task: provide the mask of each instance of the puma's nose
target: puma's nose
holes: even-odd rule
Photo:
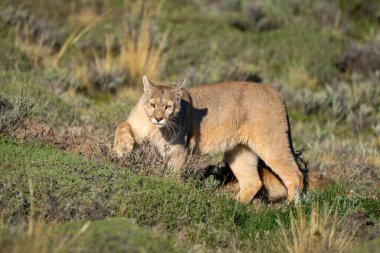
[[[159,116],[154,116],[154,117],[158,123],[159,122],[163,119],[163,117]]]

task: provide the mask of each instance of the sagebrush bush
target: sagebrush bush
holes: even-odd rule
[[[19,127],[24,121],[33,115],[34,101],[29,97],[18,97],[15,102],[14,109],[7,112],[6,112],[0,116],[0,133],[4,133],[13,131]]]
[[[379,105],[380,107],[380,94],[379,77],[375,76],[371,79],[364,79],[357,75],[352,75],[350,80],[346,81],[339,81],[326,84],[323,88],[314,91],[308,87],[301,88],[297,90],[283,86],[279,86],[285,96],[288,103],[294,109],[301,110],[308,115],[315,114],[328,116],[338,123],[343,122],[347,123],[354,131],[358,132],[365,130],[377,129],[379,124],[380,116]]]

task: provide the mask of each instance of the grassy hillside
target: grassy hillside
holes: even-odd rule
[[[118,236],[121,225],[108,217],[126,217],[132,219],[137,224],[164,231],[173,243],[179,241],[184,245],[199,244],[211,249],[222,248],[231,250],[235,248],[244,250],[253,249],[261,250],[266,247],[276,248],[280,246],[271,241],[279,235],[279,223],[288,228],[291,219],[291,214],[296,212],[296,208],[283,203],[277,204],[257,203],[253,206],[240,204],[224,194],[210,184],[200,185],[193,182],[185,183],[175,182],[171,180],[136,175],[127,169],[119,169],[106,160],[93,162],[78,155],[63,152],[52,146],[31,141],[15,142],[7,137],[1,137],[2,152],[0,157],[1,165],[1,214],[5,227],[3,227],[4,247],[12,247],[12,242],[7,231],[13,231],[15,224],[28,224],[28,233],[32,233],[32,239],[25,239],[21,229],[16,229],[16,238],[21,238],[31,244],[38,239],[33,237],[34,231],[38,231],[36,236],[59,237],[60,230],[56,226],[70,229],[64,235],[70,238],[86,223],[68,222],[74,220],[106,220],[92,223],[90,232],[83,232],[84,240],[95,240],[91,235],[105,236],[109,233],[115,233],[116,239],[108,240],[101,238],[103,244],[97,250],[109,247],[121,247]],[[304,197],[300,211],[308,213],[313,209],[328,208],[337,214],[328,213],[332,222],[346,215],[364,215],[361,222],[375,222],[380,216],[379,204],[376,196],[366,197],[359,194],[349,194],[353,189],[349,189],[344,182],[337,182],[320,191],[310,192]],[[149,239],[143,243],[143,239],[138,236],[127,239],[128,243],[150,247],[154,250],[160,250],[161,240],[157,239],[157,245],[151,244]],[[151,234],[142,230],[142,238]],[[79,237],[75,244],[85,244]],[[95,249],[90,242],[88,250]],[[60,240],[52,242],[59,246]],[[127,225],[127,220],[119,220]],[[153,236],[153,241],[160,236]],[[56,247],[46,245],[40,247]]]
[[[243,0],[197,1],[99,1],[15,1],[1,0],[0,8],[0,252],[7,252],[256,252],[369,252],[379,247],[380,223],[380,4],[376,1],[301,1],[295,0],[247,1]],[[111,149],[114,127],[125,119],[142,91],[141,76],[145,73],[154,81],[174,83],[186,76],[190,86],[230,80],[243,80],[273,84],[282,94],[288,107],[295,149],[302,150],[303,167],[330,180],[323,188],[309,191],[304,195],[300,206],[289,205],[285,202],[271,203],[259,198],[248,206],[234,201],[234,193],[223,191],[217,174],[204,178],[205,169],[209,163],[220,162],[219,156],[193,159],[183,180],[173,179],[164,162],[150,146],[144,146],[123,160],[116,159]]]

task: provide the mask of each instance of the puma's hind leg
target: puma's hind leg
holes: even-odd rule
[[[298,203],[301,193],[303,189],[303,176],[296,163],[292,154],[288,147],[284,147],[280,152],[275,152],[275,149],[269,150],[265,150],[257,149],[257,153],[267,166],[269,166],[274,173],[279,176],[285,186],[287,190],[287,197],[290,202]],[[289,152],[283,152],[287,150]]]
[[[224,159],[226,163],[228,163],[233,173],[236,177],[239,183],[240,190],[237,196],[238,200],[244,203],[249,203],[253,199],[256,194],[262,187],[262,182],[259,176],[257,167],[258,159],[255,153],[251,151],[248,147],[240,145],[231,150],[225,153]]]

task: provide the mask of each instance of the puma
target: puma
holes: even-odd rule
[[[263,185],[257,166],[260,158],[281,181],[286,190],[288,200],[297,203],[300,197],[300,193],[303,189],[303,176],[295,161],[290,135],[290,128],[285,104],[280,95],[275,89],[268,85],[245,82],[231,82],[201,85],[184,89],[186,79],[174,86],[154,84],[145,75],[143,78],[144,92],[126,120],[117,126],[114,141],[114,149],[120,158],[131,151],[135,145],[148,140],[168,162],[169,166],[177,173],[185,165],[190,154],[209,155],[217,153],[224,153],[224,162],[228,164],[239,183],[239,192],[236,198],[245,204],[250,202]]]

